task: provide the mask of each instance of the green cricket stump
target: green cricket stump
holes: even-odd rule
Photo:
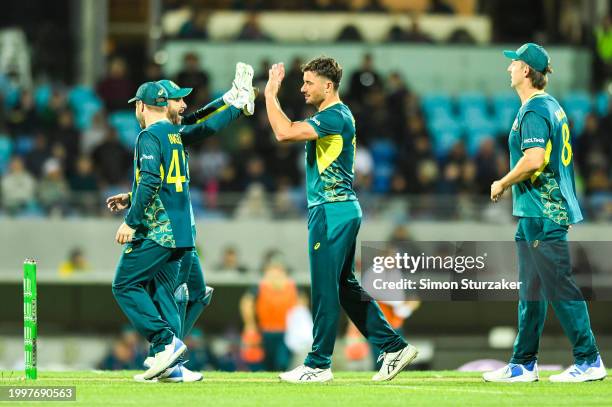
[[[36,274],[37,264],[35,260],[31,259],[26,259],[23,266],[24,280],[24,290],[23,295],[24,307],[24,340],[25,362],[25,378],[32,380],[37,379],[37,293]]]

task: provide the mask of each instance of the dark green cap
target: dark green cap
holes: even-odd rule
[[[156,82],[161,85],[167,91],[169,99],[179,99],[188,96],[192,92],[192,88],[181,88],[174,82],[170,80],[164,79]]]
[[[526,43],[514,51],[507,50],[503,51],[504,56],[511,59],[520,60],[524,62],[535,70],[542,73],[546,73],[546,70],[550,63],[550,58],[546,50],[540,45],[533,43]]]
[[[140,100],[147,105],[162,107],[167,106],[168,93],[163,86],[155,82],[144,82],[138,89],[135,96],[127,102],[130,103]]]

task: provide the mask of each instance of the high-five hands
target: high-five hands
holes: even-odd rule
[[[265,96],[269,96],[276,97],[278,93],[283,79],[285,75],[285,69],[283,63],[273,64],[269,71],[269,78],[265,88]]]

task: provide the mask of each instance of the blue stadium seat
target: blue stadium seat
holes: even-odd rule
[[[11,158],[12,151],[13,147],[11,139],[5,135],[0,135],[0,175],[3,175],[6,171]]]
[[[486,96],[482,93],[478,92],[464,92],[457,97],[457,102],[460,112],[470,109],[475,109],[483,112],[487,112],[488,108],[488,104]]]
[[[93,117],[103,106],[102,102],[92,88],[84,86],[76,86],[68,94],[68,102],[72,109],[75,115],[75,124],[78,129],[83,130],[87,129],[90,127]]]
[[[396,146],[389,140],[381,139],[372,143],[370,150],[373,160],[376,164],[373,169],[372,190],[376,193],[385,193],[389,191],[391,178],[393,174],[395,166],[395,162],[397,151]]]
[[[41,85],[36,88],[34,92],[34,100],[35,106],[37,110],[42,110],[46,106],[47,106],[52,94],[52,87],[46,83],[45,85]]]
[[[610,95],[608,92],[603,91],[598,93],[595,97],[595,102],[596,106],[595,106],[597,114],[601,117],[605,116],[608,114]]]
[[[130,149],[134,147],[136,137],[141,130],[133,110],[128,110],[126,111],[118,111],[111,113],[108,117],[110,126],[112,126],[117,132],[120,142]]]
[[[509,132],[520,106],[520,99],[514,92],[502,92],[492,96],[493,113],[498,127],[498,131],[504,133]]]
[[[17,87],[11,85],[7,89],[4,96],[4,100],[5,106],[7,109],[11,109],[17,105],[20,99],[21,95],[21,90]]]
[[[433,117],[444,115],[445,116],[453,116],[453,106],[451,98],[448,94],[434,93],[429,93],[431,94],[426,94],[421,97],[421,105],[427,120]]]
[[[431,142],[434,153],[438,159],[444,159],[455,144],[462,140],[462,127],[457,121],[438,121],[430,124],[429,131],[431,135]]]
[[[14,153],[22,156],[26,155],[33,150],[34,146],[34,139],[28,135],[16,135],[14,146],[13,144]]]

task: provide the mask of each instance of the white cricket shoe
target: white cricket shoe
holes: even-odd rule
[[[157,383],[159,379],[155,378],[147,379],[144,377],[144,373],[140,373],[142,374],[137,374],[133,376],[133,377],[136,382],[147,383]]]
[[[382,365],[379,371],[372,378],[373,381],[386,381],[391,380],[396,376],[410,363],[415,359],[418,354],[417,348],[409,344],[407,346],[396,352],[382,352],[378,359],[383,359]]]
[[[304,365],[300,365],[294,369],[280,374],[279,377],[281,381],[292,383],[324,383],[333,380],[333,375],[330,368],[325,369],[315,368],[311,368]]]
[[[179,358],[187,349],[184,343],[176,337],[174,337],[171,343],[165,346],[163,351],[161,351],[154,355],[153,360],[148,370],[144,372],[142,377],[147,380],[154,378],[158,376],[167,369],[173,366]]]
[[[483,373],[483,379],[487,382],[535,382],[539,380],[538,370],[536,361],[533,361],[527,364],[520,364],[510,363],[503,367],[493,371]]]
[[[192,382],[203,381],[203,375],[198,372],[191,371],[185,367],[183,363],[180,363],[175,366],[164,371],[159,377],[159,382],[172,382],[170,383]]]
[[[572,365],[560,374],[552,375],[548,378],[552,382],[581,382],[603,380],[607,374],[606,370],[599,354],[597,358],[593,363],[585,363],[578,365],[576,364]]]

